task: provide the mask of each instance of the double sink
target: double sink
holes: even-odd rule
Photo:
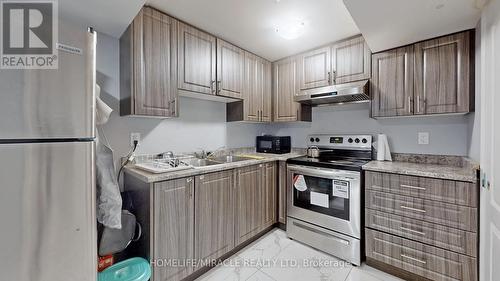
[[[230,163],[242,161],[251,160],[252,159],[247,157],[228,155],[223,156],[206,158],[192,158],[184,160],[183,161],[192,166],[197,167],[201,167],[215,165]]]

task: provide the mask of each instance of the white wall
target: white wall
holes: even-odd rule
[[[97,80],[102,89],[102,98],[115,110],[108,124],[105,125],[105,132],[117,156],[125,155],[129,149],[129,136],[131,132],[140,132],[143,139],[137,153],[155,153],[170,150],[181,152],[197,150],[201,148],[208,149],[215,149],[222,146],[232,147],[253,146],[255,142],[255,136],[265,133],[280,135],[291,135],[294,147],[304,147],[307,135],[313,133],[367,133],[372,134],[387,133],[392,151],[403,153],[418,153],[456,155],[469,155],[475,158],[478,153],[477,115],[471,114],[464,116],[447,116],[391,119],[376,120],[369,118],[369,104],[361,104],[313,108],[313,123],[293,123],[264,125],[240,123],[225,123],[225,104],[221,103],[185,98],[180,98],[180,118],[164,120],[149,118],[120,117],[118,113],[119,87],[119,40],[101,33],[98,37],[97,62]],[[417,132],[430,132],[430,145],[417,145]]]
[[[253,146],[255,142],[255,136],[259,134],[263,125],[240,123],[225,123],[225,104],[201,100],[186,98],[180,98],[179,118],[171,119],[165,119],[126,117],[119,116],[119,40],[99,32],[97,48],[97,82],[101,87],[101,98],[115,110],[109,121],[104,127],[105,134],[114,150],[116,159],[126,154],[130,148],[130,132],[140,132],[142,140],[137,153],[156,153],[171,150],[175,152],[183,152],[204,149],[213,150],[222,146],[233,147]]]

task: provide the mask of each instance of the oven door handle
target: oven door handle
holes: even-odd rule
[[[309,167],[294,165],[288,165],[288,169],[292,172],[297,172],[309,176],[313,176],[332,179],[336,179],[350,181],[360,178],[360,173],[358,172],[340,170],[328,169],[313,167]]]

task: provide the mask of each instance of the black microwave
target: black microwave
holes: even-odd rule
[[[290,153],[291,149],[291,136],[277,136],[265,135],[263,136],[257,136],[256,141],[256,151],[260,153],[270,153],[279,154]]]

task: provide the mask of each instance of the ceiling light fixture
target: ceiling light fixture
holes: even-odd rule
[[[283,38],[288,40],[292,40],[297,38],[304,34],[305,28],[305,23],[302,21],[294,21],[292,22],[286,23],[276,27],[275,30],[278,35]]]

